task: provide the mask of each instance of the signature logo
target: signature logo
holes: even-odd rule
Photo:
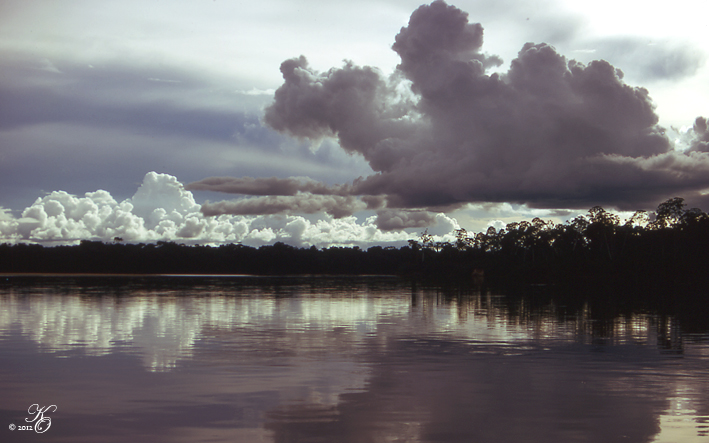
[[[35,422],[34,428],[35,432],[39,433],[43,433],[47,431],[51,425],[51,418],[47,416],[46,418],[44,415],[47,412],[56,412],[57,408],[56,404],[40,408],[38,404],[32,404],[28,409],[28,413],[35,416],[31,420],[26,418],[25,421],[29,423]],[[54,408],[53,411],[49,411],[50,408]]]
[[[33,430],[37,433],[44,433],[51,427],[51,417],[44,415],[50,412],[56,412],[57,408],[57,405],[52,405],[41,407],[37,404],[33,404],[28,408],[28,412],[31,417],[29,418],[25,418],[25,422],[30,423],[34,423],[34,426],[24,425],[16,426],[14,423],[9,425],[9,429],[12,431],[16,429],[19,430]]]

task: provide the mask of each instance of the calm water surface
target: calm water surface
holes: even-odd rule
[[[687,333],[673,317],[639,311],[600,320],[589,306],[571,309],[553,302],[468,291],[419,287],[393,278],[246,278],[202,277],[4,278],[0,288],[0,441],[85,442],[669,442],[709,442],[709,334]],[[45,419],[36,433],[31,418]],[[56,405],[37,417],[36,408]]]

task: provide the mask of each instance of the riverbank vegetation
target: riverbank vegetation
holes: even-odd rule
[[[281,243],[255,248],[237,244],[228,244],[217,247],[180,245],[172,242],[158,242],[154,244],[126,244],[117,239],[112,243],[82,241],[80,245],[48,247],[26,244],[0,245],[0,273],[24,273],[239,274],[273,275],[294,274],[388,274],[453,281],[468,281],[478,284],[501,284],[514,282],[526,285],[544,285],[567,282],[602,282],[639,287],[658,284],[674,286],[704,285],[708,282],[709,248],[709,216],[698,208],[687,209],[683,199],[675,198],[660,204],[652,220],[643,210],[621,223],[620,217],[597,206],[590,209],[586,215],[558,225],[538,218],[508,225],[501,229],[489,228],[484,232],[470,234],[463,229],[456,231],[456,242],[438,243],[424,231],[419,238],[402,247],[372,247],[366,250],[356,247],[298,248]]]

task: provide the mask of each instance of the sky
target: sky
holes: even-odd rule
[[[655,209],[660,202],[679,195],[692,207],[709,210],[709,30],[706,1],[681,1],[659,7],[647,2],[623,0],[583,3],[564,0],[421,2],[404,0],[347,2],[291,1],[85,1],[53,2],[2,0],[0,10],[0,242],[75,243],[81,240],[143,242],[164,240],[192,244],[243,243],[254,247],[279,241],[303,247],[401,245],[426,229],[443,241],[458,227],[473,232],[535,217],[562,222],[597,205],[622,213]]]

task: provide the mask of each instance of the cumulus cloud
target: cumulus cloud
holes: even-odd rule
[[[219,181],[211,190],[262,196],[257,199],[218,204],[224,214],[263,206],[265,213],[290,213],[304,204],[304,190],[312,201],[311,212],[319,204],[329,212],[333,201],[316,195],[354,196],[362,200],[377,201],[381,227],[420,227],[433,216],[420,211],[450,210],[475,202],[509,202],[547,208],[586,208],[599,204],[625,209],[649,208],[674,195],[685,195],[689,201],[709,186],[709,155],[706,151],[706,120],[699,118],[695,124],[696,141],[690,154],[675,150],[659,123],[648,90],[625,84],[623,72],[602,59],[585,64],[566,58],[548,44],[525,43],[507,72],[489,73],[489,68],[501,65],[500,57],[483,53],[483,26],[468,21],[468,14],[440,0],[418,8],[395,38],[392,48],[402,59],[394,74],[386,78],[378,69],[346,62],[343,67],[317,73],[303,56],[284,61],[280,67],[284,80],[264,114],[264,122],[279,132],[306,139],[336,138],[344,151],[363,156],[375,173],[339,187],[292,179],[208,179],[189,186],[200,187],[210,180]],[[347,199],[345,214],[349,213],[352,201]]]
[[[4,238],[9,238],[16,234],[17,227],[18,223],[12,216],[7,209],[0,207],[0,235]]]
[[[184,228],[190,215],[201,217],[200,206],[196,204],[191,193],[185,190],[175,177],[150,171],[145,177],[142,184],[132,198],[119,203],[105,189],[87,193],[81,198],[62,191],[56,191],[36,200],[31,206],[23,211],[14,238],[20,240],[55,242],[77,241],[82,239],[111,240],[116,237],[129,241],[147,241],[165,238],[172,239],[191,236],[179,234],[179,230]]]
[[[145,176],[142,184],[131,199],[134,214],[144,220],[148,229],[153,229],[165,220],[181,223],[187,216],[200,213],[200,206],[195,201],[191,192],[186,191],[176,177],[166,174],[159,174],[151,172]]]
[[[228,242],[239,242],[253,247],[280,241],[296,246],[355,246],[366,247],[383,244],[402,245],[418,234],[405,231],[406,227],[416,227],[410,223],[384,227],[378,226],[376,215],[361,222],[351,214],[366,207],[366,203],[351,196],[322,195],[266,196],[247,199],[240,206],[227,201],[220,204],[206,204],[204,209],[195,202],[192,192],[186,189],[174,176],[152,172],[146,174],[141,185],[131,198],[118,202],[105,189],[86,193],[81,197],[62,191],[52,192],[38,199],[16,219],[8,210],[0,208],[0,242],[34,242],[48,244],[77,243],[81,240],[140,242],[171,241],[190,244],[216,244]],[[457,221],[440,213],[434,221],[439,228],[436,234],[441,241],[446,241]],[[318,214],[307,219],[298,214],[319,212],[325,206],[333,215]],[[268,209],[268,205],[277,205],[276,209]],[[331,202],[318,201],[318,197]]]
[[[336,135],[342,147],[349,153],[362,153],[376,171],[397,161],[403,153],[398,151],[396,146],[379,143],[384,140],[394,141],[405,136],[414,128],[406,111],[411,107],[408,96],[399,94],[392,81],[383,78],[379,70],[369,67],[358,67],[349,62],[342,68],[319,73],[310,68],[304,56],[282,62],[281,71],[286,83],[275,92],[275,101],[265,111],[264,122],[276,130],[298,137],[316,139]]]
[[[708,119],[703,117],[697,117],[692,128],[690,147],[690,151],[709,152],[709,128]]]

